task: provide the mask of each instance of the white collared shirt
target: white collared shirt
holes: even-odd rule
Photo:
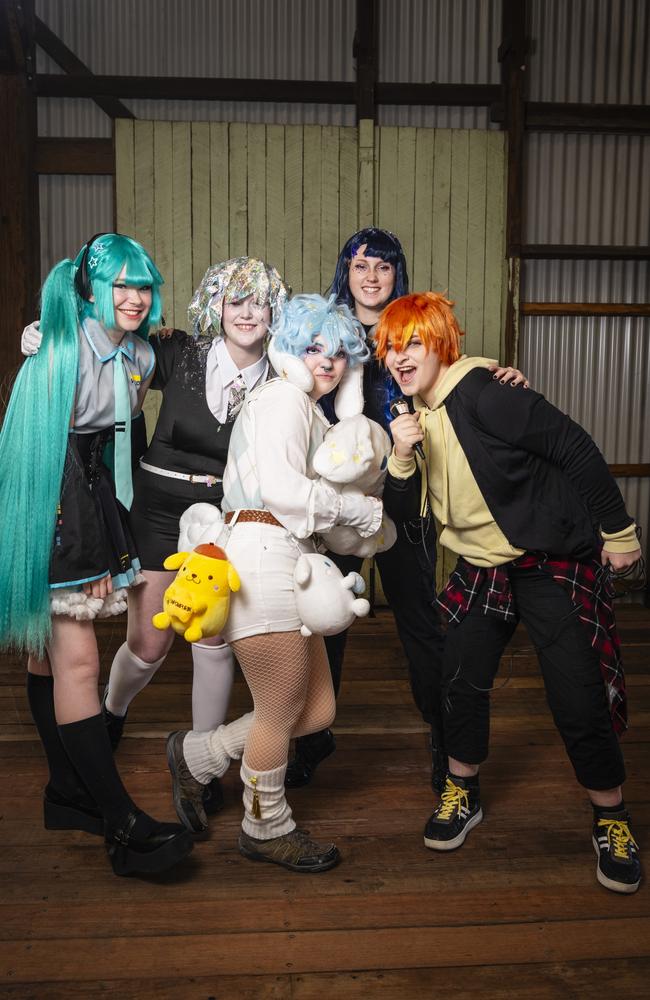
[[[115,421],[113,358],[120,353],[128,378],[128,385],[132,414],[138,410],[138,390],[154,369],[155,359],[153,349],[148,342],[135,334],[126,333],[119,344],[114,344],[102,324],[93,318],[85,318],[79,328],[79,356],[73,427],[76,433],[92,433],[112,427]]]
[[[206,401],[210,410],[219,423],[224,424],[227,418],[230,390],[238,379],[243,383],[247,394],[265,381],[268,375],[269,363],[265,354],[253,364],[241,370],[237,367],[230,354],[222,337],[218,337],[213,340],[206,359]]]

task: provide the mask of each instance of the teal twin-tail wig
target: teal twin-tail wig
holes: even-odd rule
[[[65,462],[67,439],[74,407],[79,354],[78,327],[84,316],[91,315],[109,328],[115,327],[112,286],[118,275],[128,284],[153,286],[152,310],[137,332],[145,336],[149,325],[160,320],[161,306],[158,287],[163,281],[147,252],[128,237],[107,233],[82,250],[75,261],[63,260],[49,274],[42,288],[40,327],[43,341],[37,354],[25,360],[16,378],[0,435],[0,506],[6,525],[0,546],[0,645],[42,655],[51,630],[48,581],[50,558]],[[83,254],[86,249],[86,295],[93,295],[94,302],[81,295],[75,284]]]

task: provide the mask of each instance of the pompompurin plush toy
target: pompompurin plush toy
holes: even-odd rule
[[[206,637],[220,634],[226,622],[230,607],[230,593],[240,590],[240,579],[234,566],[230,563],[224,550],[210,542],[199,545],[191,551],[178,552],[167,557],[163,565],[168,570],[178,569],[177,575],[165,592],[163,600],[163,611],[153,616],[152,622],[157,629],[171,628],[189,642],[196,642]]]

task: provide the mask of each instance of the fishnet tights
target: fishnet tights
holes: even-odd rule
[[[330,725],[335,715],[335,700],[324,642],[321,636],[303,637],[299,631],[261,634],[232,641],[232,647],[240,664],[254,701],[254,721],[247,738],[244,755],[247,766],[254,770],[269,771],[287,763],[290,738],[318,731]]]

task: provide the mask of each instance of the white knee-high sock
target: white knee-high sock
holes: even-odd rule
[[[148,663],[141,659],[133,653],[125,642],[118,650],[114,658],[109,675],[106,706],[111,713],[118,716],[125,716],[132,700],[149,682],[164,660],[164,656],[154,662]]]
[[[183,745],[183,754],[188,767],[193,776],[199,781],[206,784],[214,777],[222,777],[227,771],[231,761],[242,757],[247,736],[252,724],[254,712],[250,712],[228,724],[206,733],[193,731],[187,733]]]
[[[192,711],[193,731],[212,731],[223,723],[226,717],[234,676],[234,657],[229,645],[209,646],[198,643],[192,643],[193,668]]]
[[[245,813],[241,828],[250,836],[259,840],[269,840],[291,832],[296,826],[291,810],[286,800],[284,784],[286,771],[286,764],[271,771],[262,772],[251,770],[243,759],[240,773],[244,786],[243,797]]]

